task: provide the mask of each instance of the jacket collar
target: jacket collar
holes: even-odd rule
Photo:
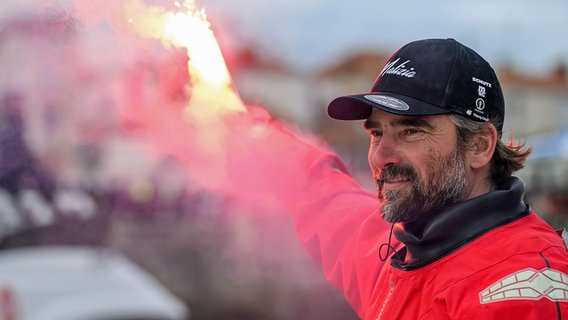
[[[530,207],[523,202],[525,185],[519,178],[511,177],[498,189],[483,195],[452,206],[439,214],[427,223],[419,235],[409,227],[399,223],[394,225],[394,236],[406,246],[392,256],[391,263],[395,268],[405,270],[413,270],[430,264],[451,253],[491,230],[530,214]]]

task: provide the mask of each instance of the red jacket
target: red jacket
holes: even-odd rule
[[[511,178],[501,189],[463,203],[441,213],[425,227],[422,235],[416,236],[399,225],[395,226],[391,244],[398,252],[382,262],[378,255],[380,246],[389,242],[391,226],[382,220],[378,212],[376,196],[362,189],[349,175],[341,162],[334,155],[296,142],[293,148],[288,149],[287,165],[277,169],[288,172],[293,181],[281,181],[275,186],[278,196],[294,217],[299,235],[309,253],[322,264],[326,277],[341,290],[360,317],[366,319],[476,319],[568,319],[568,255],[563,239],[523,203],[524,184],[518,178]],[[275,136],[270,141],[284,148],[292,144],[288,137]]]

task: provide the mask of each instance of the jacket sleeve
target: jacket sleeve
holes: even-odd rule
[[[322,265],[327,279],[342,291],[356,312],[362,317],[367,306],[379,272],[383,265],[378,256],[379,245],[387,242],[390,227],[377,213],[378,201],[373,194],[363,189],[349,174],[345,166],[335,154],[285,128],[279,123],[271,121],[264,130],[261,140],[252,144],[257,145],[274,145],[278,148],[260,148],[255,155],[255,161],[270,175],[274,176],[274,172],[278,172],[278,180],[270,184],[270,189],[294,220],[298,234],[309,254]]]

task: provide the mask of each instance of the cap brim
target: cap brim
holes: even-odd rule
[[[402,95],[389,92],[370,92],[370,93],[351,95],[339,97],[330,102],[327,109],[328,115],[334,119],[343,120],[359,120],[369,118],[372,112],[372,108],[377,108],[390,113],[401,115],[426,115],[447,114],[452,112],[450,110],[436,106],[426,102]]]

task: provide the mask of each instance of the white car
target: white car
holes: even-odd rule
[[[115,250],[106,248],[63,246],[44,247],[40,246],[5,250],[0,251],[0,320],[189,320],[189,310],[183,302],[169,292],[149,274]]]

